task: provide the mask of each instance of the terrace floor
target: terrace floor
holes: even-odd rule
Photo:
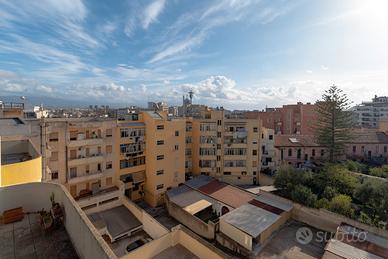
[[[39,222],[39,214],[26,214],[23,220],[21,221],[4,225],[0,225],[0,258],[8,259],[19,258],[43,258],[74,259],[79,258],[64,227],[54,230],[48,233],[44,233],[41,228]]]
[[[312,227],[296,221],[291,221],[290,223],[282,227],[268,243],[264,246],[262,250],[256,258],[264,259],[288,258],[303,259],[322,258],[326,242],[319,242],[317,238],[318,237],[317,232],[321,231]],[[307,244],[303,244],[299,243],[296,239],[296,234],[297,230],[302,227],[307,227],[312,231],[313,235],[312,241]]]

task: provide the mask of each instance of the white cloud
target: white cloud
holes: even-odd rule
[[[321,70],[324,70],[325,71],[329,69],[327,66],[321,65]]]
[[[158,17],[162,12],[164,8],[165,4],[165,0],[155,0],[155,1],[148,5],[144,10],[142,16],[142,25],[143,29],[148,29],[148,28],[152,23],[156,22]]]
[[[53,91],[54,90],[50,87],[45,85],[39,85],[37,88],[38,91],[41,91],[45,93],[52,93]]]

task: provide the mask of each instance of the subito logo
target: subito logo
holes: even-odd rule
[[[296,233],[296,240],[301,244],[305,245],[311,242],[313,238],[313,234],[310,228],[304,227],[302,227],[298,229]]]

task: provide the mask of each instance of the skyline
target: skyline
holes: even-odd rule
[[[188,1],[165,0],[143,1],[124,1],[109,3],[73,0],[49,0],[27,4],[17,1],[0,1],[0,88],[3,95],[16,95],[58,97],[72,101],[107,104],[122,103],[144,105],[149,101],[165,101],[172,105],[180,104],[182,97],[189,89],[193,89],[196,103],[221,106],[230,109],[262,109],[266,106],[279,106],[286,103],[303,102],[313,102],[319,98],[324,90],[334,83],[342,88],[356,104],[370,99],[375,95],[388,95],[384,92],[388,79],[388,18],[383,14],[388,5],[384,0],[367,1],[337,1],[311,2],[303,0],[293,1],[210,1],[195,3]]]

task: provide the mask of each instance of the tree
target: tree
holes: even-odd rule
[[[317,119],[314,126],[315,136],[318,142],[321,146],[326,147],[329,153],[329,161],[333,162],[337,160],[344,154],[345,144],[349,142],[352,138],[351,129],[353,125],[353,114],[349,111],[350,103],[347,97],[339,87],[333,85],[322,95],[322,99],[316,102]]]
[[[291,197],[293,201],[303,204],[310,207],[314,207],[317,201],[317,195],[313,194],[310,188],[304,186],[299,184],[299,185],[294,186],[294,188],[291,193]]]
[[[348,217],[353,217],[354,213],[354,211],[352,207],[352,200],[350,196],[341,194],[339,195],[334,197],[329,203],[328,209],[333,212],[341,214]]]

